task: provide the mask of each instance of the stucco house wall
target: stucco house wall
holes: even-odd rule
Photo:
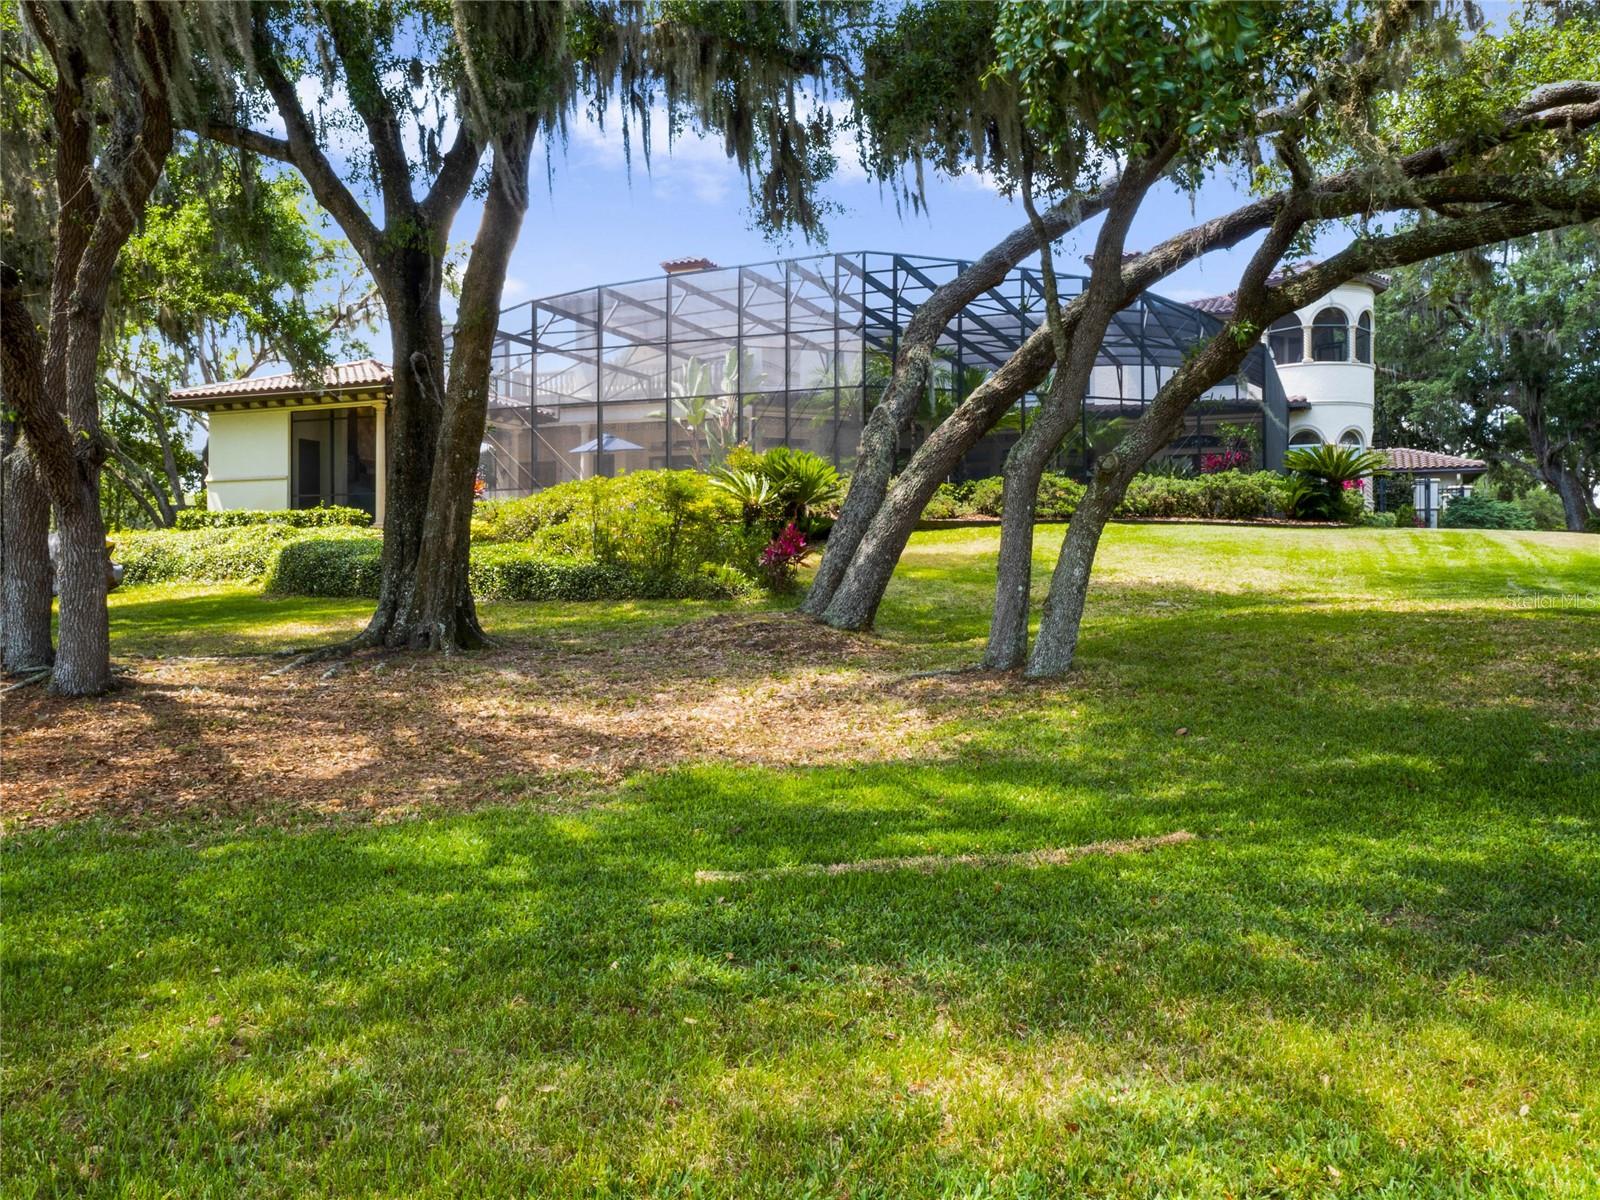
[[[290,504],[289,433],[289,408],[260,410],[211,412],[208,423],[208,445],[207,502],[210,510],[239,509],[286,509]]]
[[[1340,286],[1295,314],[1303,327],[1305,346],[1302,362],[1276,364],[1285,390],[1290,396],[1304,396],[1312,402],[1309,409],[1291,410],[1289,434],[1291,443],[1298,432],[1310,431],[1322,442],[1339,443],[1351,431],[1359,435],[1361,447],[1373,446],[1375,391],[1375,364],[1355,361],[1356,324],[1363,313],[1373,313],[1376,292],[1366,283],[1352,281]],[[1311,362],[1310,328],[1317,314],[1330,307],[1343,311],[1349,330],[1349,357],[1343,362]]]

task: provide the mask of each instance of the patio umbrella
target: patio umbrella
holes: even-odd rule
[[[607,433],[598,439],[593,439],[574,448],[570,453],[581,454],[598,452],[605,453],[613,453],[642,450],[643,447],[612,434]]]

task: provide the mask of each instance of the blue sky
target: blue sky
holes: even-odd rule
[[[725,266],[806,252],[805,242],[771,243],[750,226],[744,180],[714,142],[693,140],[657,146],[647,167],[636,152],[630,174],[617,137],[586,123],[575,126],[565,153],[555,152],[552,182],[546,184],[542,160],[536,164],[535,192],[506,281],[506,304],[594,284],[656,274],[663,259],[703,255]],[[826,193],[841,209],[826,225],[829,250],[880,249],[949,257],[975,258],[1026,220],[1021,205],[1000,195],[982,176],[929,177],[926,212],[897,211],[893,193],[865,177],[850,150],[841,144],[841,169]],[[1130,249],[1142,249],[1211,216],[1229,211],[1249,197],[1230,179],[1218,177],[1193,197],[1172,188],[1151,195],[1129,237]],[[1184,301],[1232,290],[1250,243],[1231,253],[1213,255],[1172,276],[1157,291]],[[1068,238],[1060,269],[1080,269],[1082,255],[1091,251],[1098,223],[1091,223]],[[480,217],[476,204],[464,208],[455,231],[456,240],[469,241]],[[1325,239],[1327,249],[1345,240],[1335,232]]]

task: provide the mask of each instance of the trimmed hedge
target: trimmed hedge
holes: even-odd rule
[[[377,597],[381,575],[382,536],[366,535],[335,537],[323,533],[303,536],[288,543],[281,548],[265,580],[264,589],[273,593],[336,597]]]
[[[749,581],[735,571],[697,574],[649,575],[622,565],[540,555],[525,545],[501,544],[474,546],[469,567],[469,587],[479,599],[529,601],[559,600],[572,601],[639,599],[728,598],[750,591]],[[329,597],[377,597],[381,571],[381,540],[374,537],[336,539],[315,535],[291,541],[282,548],[266,584],[267,591]]]
[[[1259,519],[1286,515],[1289,479],[1269,471],[1249,473],[1231,470],[1189,477],[1142,474],[1132,480],[1115,516],[1129,518]],[[998,476],[963,483],[941,485],[925,509],[924,516],[930,519],[952,519],[967,516],[1000,516],[1003,511],[1003,480]],[[1085,486],[1065,476],[1047,473],[1041,480],[1036,516],[1041,520],[1068,520],[1084,495]]]
[[[1233,520],[1266,518],[1285,515],[1287,478],[1268,471],[1249,473],[1230,470],[1191,477],[1139,475],[1132,480],[1116,515],[1137,518],[1166,517]]]
[[[126,532],[112,535],[112,558],[123,566],[125,584],[251,582],[266,576],[283,544],[306,534],[281,523],[233,528]]]
[[[176,527],[181,530],[269,525],[282,525],[297,528],[370,527],[373,517],[362,509],[344,506],[322,506],[304,509],[266,510],[210,510],[194,507],[184,509],[176,515]]]

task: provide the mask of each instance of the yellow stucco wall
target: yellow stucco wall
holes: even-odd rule
[[[210,412],[208,423],[208,466],[207,485],[208,507],[213,510],[232,509],[278,510],[290,507],[290,411],[306,411],[290,408]],[[383,524],[386,494],[386,405],[368,400],[353,406],[377,408],[376,524]],[[316,407],[340,408],[353,405],[336,404]]]
[[[289,505],[289,409],[261,410],[211,413],[209,419],[207,494],[210,509],[286,509]]]

